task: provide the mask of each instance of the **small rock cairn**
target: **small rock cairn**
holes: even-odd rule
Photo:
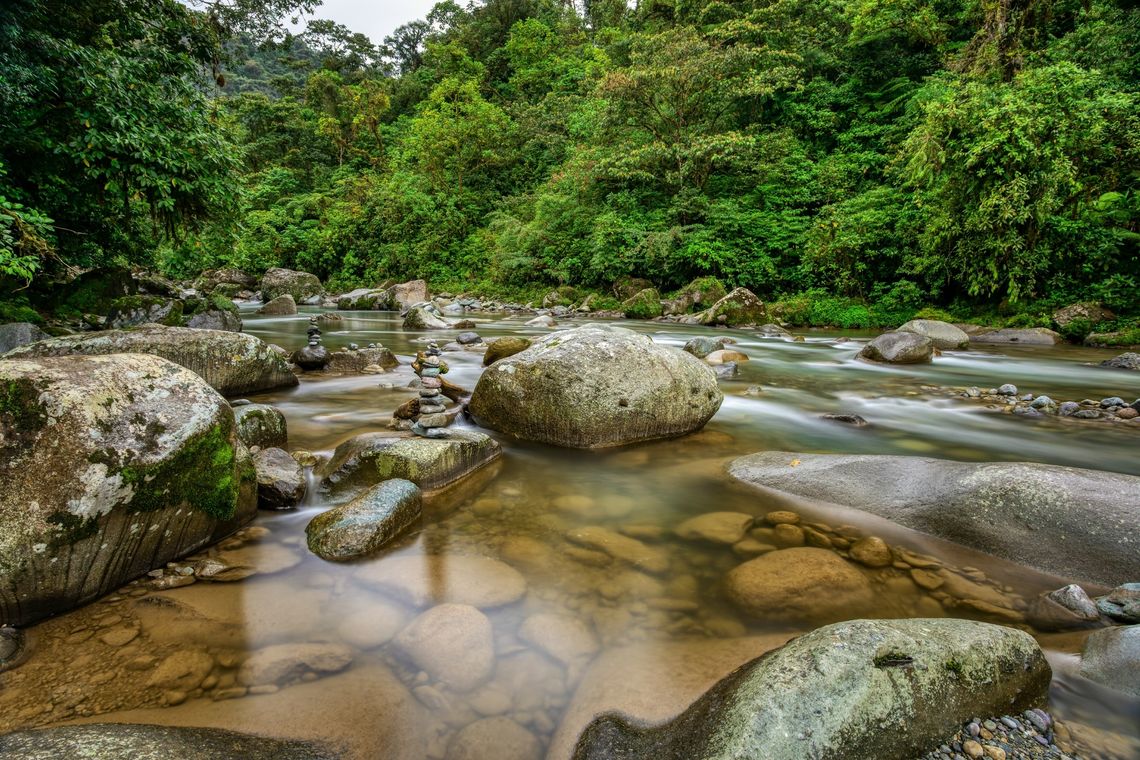
[[[421,382],[419,405],[419,412],[414,419],[411,431],[417,435],[430,438],[442,438],[447,436],[446,427],[452,423],[452,417],[446,413],[447,399],[441,392],[442,384],[442,375],[448,371],[448,367],[441,357],[441,351],[435,342],[430,342],[425,351],[418,352],[412,367]]]
[[[330,360],[328,349],[321,344],[321,331],[317,324],[317,317],[313,316],[310,320],[310,324],[307,332],[308,336],[308,345],[300,349],[293,354],[292,361],[304,370],[319,370],[327,366]]]

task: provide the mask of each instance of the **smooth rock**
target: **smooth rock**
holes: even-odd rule
[[[705,336],[698,336],[687,341],[682,350],[695,356],[702,359],[713,353],[724,349],[725,345],[722,339]]]
[[[423,306],[414,306],[406,313],[403,323],[404,329],[415,330],[432,330],[451,329],[453,325],[441,317],[433,313]]]
[[[972,335],[970,339],[971,343],[988,344],[1056,345],[1063,342],[1063,337],[1057,332],[1044,328],[1033,328],[1025,329],[1006,328]]]
[[[491,717],[471,723],[459,731],[454,737],[448,747],[446,760],[540,760],[542,756],[542,746],[538,739],[528,730],[513,720],[503,717]]]
[[[535,647],[564,665],[582,665],[598,652],[600,645],[594,631],[584,622],[578,618],[552,613],[538,613],[527,618],[519,628],[519,638]]]
[[[399,478],[411,481],[426,491],[442,488],[468,475],[501,457],[502,449],[499,443],[484,433],[465,429],[448,430],[448,438],[438,440],[370,433],[354,436],[338,446],[331,459],[320,468],[321,488],[326,491],[359,490],[391,478]]]
[[[330,747],[313,742],[282,740],[218,729],[106,723],[19,731],[0,736],[0,755],[27,760],[113,760],[117,758],[136,760],[294,760],[340,760],[342,755]]]
[[[470,691],[487,680],[494,666],[494,644],[492,626],[486,616],[473,606],[458,604],[441,604],[422,613],[395,637],[393,644],[425,672],[459,692]]]
[[[306,486],[303,470],[290,454],[279,448],[269,448],[260,450],[252,456],[258,484],[258,504],[259,508],[275,510],[289,509],[297,505],[305,494]]]
[[[722,365],[730,363],[748,362],[749,357],[741,352],[727,349],[722,349],[713,352],[704,357],[705,361],[711,365]]]
[[[873,568],[885,567],[891,564],[893,560],[893,555],[888,545],[880,538],[871,536],[859,539],[852,544],[849,551],[852,560]]]
[[[249,687],[270,684],[280,684],[294,680],[310,673],[321,675],[338,672],[350,666],[354,656],[350,648],[341,644],[327,643],[290,643],[269,646],[256,651],[242,663],[237,674],[237,683]]]
[[[737,287],[704,311],[696,315],[694,321],[707,325],[718,324],[732,327],[744,325],[765,323],[768,318],[766,306],[755,294],[745,288]]]
[[[938,320],[916,319],[908,322],[896,329],[900,332],[910,332],[930,339],[935,347],[941,349],[964,349],[969,347],[970,338],[963,330],[951,324]]]
[[[1086,678],[1136,697],[1140,697],[1140,625],[1121,626],[1095,631],[1089,636],[1082,654],[1080,674]]]
[[[771,451],[738,458],[727,467],[730,474],[763,492],[788,493],[857,508],[920,531],[1056,575],[1110,586],[1140,577],[1140,558],[1133,535],[1118,526],[1140,524],[1140,477],[1036,463],[966,463],[928,458],[872,455],[827,455]]]
[[[30,344],[50,337],[51,336],[35,325],[27,322],[11,323],[0,325],[0,356],[19,346]]]
[[[531,347],[532,341],[526,338],[515,336],[507,336],[491,340],[488,344],[488,348],[484,355],[483,366],[489,366],[499,360],[516,354]]]
[[[1128,623],[1140,623],[1140,583],[1125,583],[1112,590],[1109,594],[1096,599],[1097,610],[1117,622]]]
[[[931,361],[933,354],[933,342],[927,337],[911,332],[888,332],[877,337],[867,344],[859,353],[859,357],[876,362],[898,364],[926,363]]]
[[[505,562],[485,557],[446,554],[426,554],[428,555],[386,557],[360,567],[354,577],[357,582],[414,607],[450,602],[486,609],[501,607],[519,601],[526,593],[527,585],[522,575]]]
[[[349,503],[324,512],[312,519],[305,529],[309,550],[326,560],[345,561],[372,554],[405,532],[418,521],[422,513],[422,497],[419,487],[407,480],[391,479],[376,485]]]
[[[697,540],[723,544],[734,544],[743,539],[754,519],[751,515],[735,512],[712,512],[688,519],[674,529],[675,535],[687,540]]]
[[[796,547],[769,553],[737,566],[725,577],[725,590],[730,601],[745,614],[760,620],[806,621],[816,623],[832,621],[871,611],[874,597],[869,579],[856,568],[829,550],[812,547]]]
[[[664,550],[646,545],[640,541],[599,526],[589,526],[570,530],[566,534],[566,538],[573,543],[601,552],[641,570],[654,574],[664,573],[669,568],[669,559]]]
[[[270,268],[263,276],[260,284],[260,288],[263,300],[268,302],[284,294],[290,295],[296,303],[303,303],[314,296],[321,296],[324,291],[320,281],[316,276],[309,273],[281,268]]]
[[[289,316],[298,314],[297,305],[292,295],[284,294],[266,302],[256,313],[268,316]]]

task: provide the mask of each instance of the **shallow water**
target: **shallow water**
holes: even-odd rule
[[[1022,392],[1046,393],[1059,400],[1140,395],[1140,375],[1088,366],[1112,354],[1073,347],[995,347],[945,354],[932,365],[908,368],[874,366],[855,361],[861,341],[836,342],[839,334],[811,330],[797,343],[728,330],[750,359],[723,388],[726,402],[704,431],[681,439],[601,452],[576,452],[504,440],[504,459],[427,501],[424,525],[392,550],[357,564],[329,564],[306,552],[304,525],[329,504],[313,491],[296,511],[258,516],[256,530],[206,553],[258,571],[245,580],[155,591],[138,581],[121,594],[32,628],[25,663],[0,677],[0,731],[73,720],[119,720],[223,727],[269,735],[334,741],[355,757],[440,758],[486,741],[467,727],[486,717],[505,716],[522,725],[550,758],[566,757],[578,730],[597,709],[626,709],[650,721],[674,713],[733,668],[797,634],[845,616],[845,599],[823,600],[808,618],[744,618],[723,598],[723,576],[743,560],[729,546],[680,540],[671,530],[687,518],[720,510],[761,517],[775,508],[792,508],[835,547],[867,534],[925,556],[979,596],[1000,601],[1009,617],[998,620],[914,585],[905,569],[856,567],[871,580],[876,602],[861,614],[880,617],[955,616],[1014,623],[1028,599],[1066,582],[934,540],[867,515],[817,503],[776,503],[730,482],[722,470],[728,459],[757,451],[917,454],[972,461],[1033,461],[1140,474],[1136,424],[1013,417],[952,397],[935,387],[1016,383]],[[327,455],[338,443],[361,432],[384,431],[396,406],[414,394],[408,362],[424,335],[402,331],[397,315],[365,311],[323,326],[326,346],[379,343],[391,348],[406,364],[382,375],[303,378],[300,387],[249,398],[279,407],[288,419],[290,448]],[[1140,752],[1140,705],[1089,683],[1064,666],[1084,643],[1082,634],[1038,634],[1056,666],[1052,708],[1071,725],[1084,757],[1126,758]],[[437,671],[411,661],[391,639],[418,614],[438,603],[473,599],[491,622],[494,645],[492,672],[477,688],[465,689],[465,666]],[[248,654],[273,646],[307,643],[335,646],[352,664],[287,674],[250,692],[234,681],[237,668]],[[665,569],[650,574],[567,536],[588,525],[635,537],[661,558]],[[291,349],[302,344],[310,310],[296,317],[261,318],[246,313],[246,331]],[[480,352],[447,352],[450,381],[472,389],[481,371]],[[480,336],[544,334],[517,318],[476,314]],[[664,344],[680,346],[703,328],[623,321]],[[516,577],[500,563],[471,563],[467,557],[493,557],[523,575],[526,596],[503,603],[488,598]],[[155,666],[174,656],[205,662],[180,680],[155,678]],[[872,424],[861,429],[817,418],[829,412],[859,413]],[[492,740],[482,757],[505,757]]]

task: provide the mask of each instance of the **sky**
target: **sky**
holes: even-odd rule
[[[315,9],[312,18],[330,19],[344,25],[352,31],[364,33],[375,43],[379,43],[399,26],[410,21],[423,18],[435,4],[436,0],[324,0],[321,6]]]

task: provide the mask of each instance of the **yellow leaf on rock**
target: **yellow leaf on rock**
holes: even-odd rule
[[[799,466],[801,462],[802,461],[798,459],[799,458],[791,460],[790,465],[793,467]]]

